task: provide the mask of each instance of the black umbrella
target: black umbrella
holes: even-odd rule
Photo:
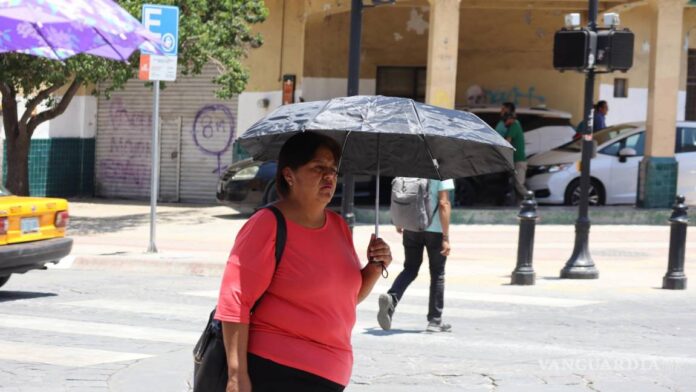
[[[368,174],[377,176],[376,223],[375,234],[378,234],[379,175],[442,179],[464,177],[513,170],[512,146],[484,122],[473,114],[463,111],[446,109],[416,102],[410,99],[379,96],[353,96],[281,106],[256,123],[239,138],[241,145],[257,160],[275,160],[284,142],[298,132],[312,131],[332,137],[341,145],[342,153],[338,171],[344,174]]]

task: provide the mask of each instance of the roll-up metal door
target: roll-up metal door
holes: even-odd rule
[[[167,82],[160,95],[160,174],[159,193],[161,201],[204,202],[214,202],[218,176],[232,161],[232,143],[236,134],[237,99],[223,101],[215,97],[214,92],[217,86],[211,82],[217,72],[214,66],[207,65],[202,74],[192,77],[179,76],[176,82]],[[150,193],[150,144],[152,128],[152,89],[145,87],[142,81],[130,80],[124,89],[113,93],[110,100],[99,98],[96,150],[96,194],[103,197],[147,199]]]

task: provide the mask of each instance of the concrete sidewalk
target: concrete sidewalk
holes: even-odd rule
[[[149,235],[149,206],[141,203],[94,200],[70,202],[71,222],[69,234],[75,241],[72,255],[60,263],[58,268],[76,268],[220,276],[237,233],[248,217],[223,206],[189,205],[182,204],[158,206],[156,242],[159,254],[147,254]],[[649,289],[659,287],[667,266],[669,239],[669,225],[659,226],[621,225],[597,225],[592,227],[590,241],[591,252],[601,276],[591,286],[597,288]],[[514,225],[494,225],[454,224],[450,232],[453,251],[448,261],[448,282],[472,286],[509,284],[509,273],[514,269],[516,260],[518,227]],[[570,225],[537,225],[534,253],[534,265],[538,279],[556,279],[572,251],[574,238],[574,227]],[[390,224],[383,224],[380,233],[391,246],[395,257],[392,272],[399,271],[403,260],[403,250],[400,244],[401,239]],[[355,244],[360,256],[365,250],[374,226],[359,224],[354,231]],[[686,269],[687,276],[696,260],[691,254],[696,247],[696,236],[688,237]],[[559,287],[569,287],[570,283],[559,282]],[[427,274],[421,274],[421,279],[427,279]]]

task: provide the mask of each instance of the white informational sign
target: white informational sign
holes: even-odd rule
[[[160,39],[162,44],[159,48],[163,54],[157,54],[141,48],[139,76],[140,80],[161,81],[175,81],[177,72],[178,38],[179,8],[174,6],[144,4],[142,10],[142,23],[146,28]]]

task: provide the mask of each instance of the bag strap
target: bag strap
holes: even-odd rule
[[[437,214],[439,207],[439,191],[435,193],[437,198],[436,202],[436,206],[433,211],[430,217],[429,216],[429,221],[432,222],[435,216],[435,214]],[[429,179],[427,180],[426,191],[428,193],[430,193],[430,187],[431,183]]]
[[[277,270],[282,258],[287,238],[287,228],[285,219],[281,211],[276,207],[272,205],[269,205],[263,208],[268,209],[275,215],[277,225],[276,232],[275,259],[274,275]],[[256,308],[263,298],[266,292],[265,290],[264,292],[254,304],[249,312],[253,314]]]

